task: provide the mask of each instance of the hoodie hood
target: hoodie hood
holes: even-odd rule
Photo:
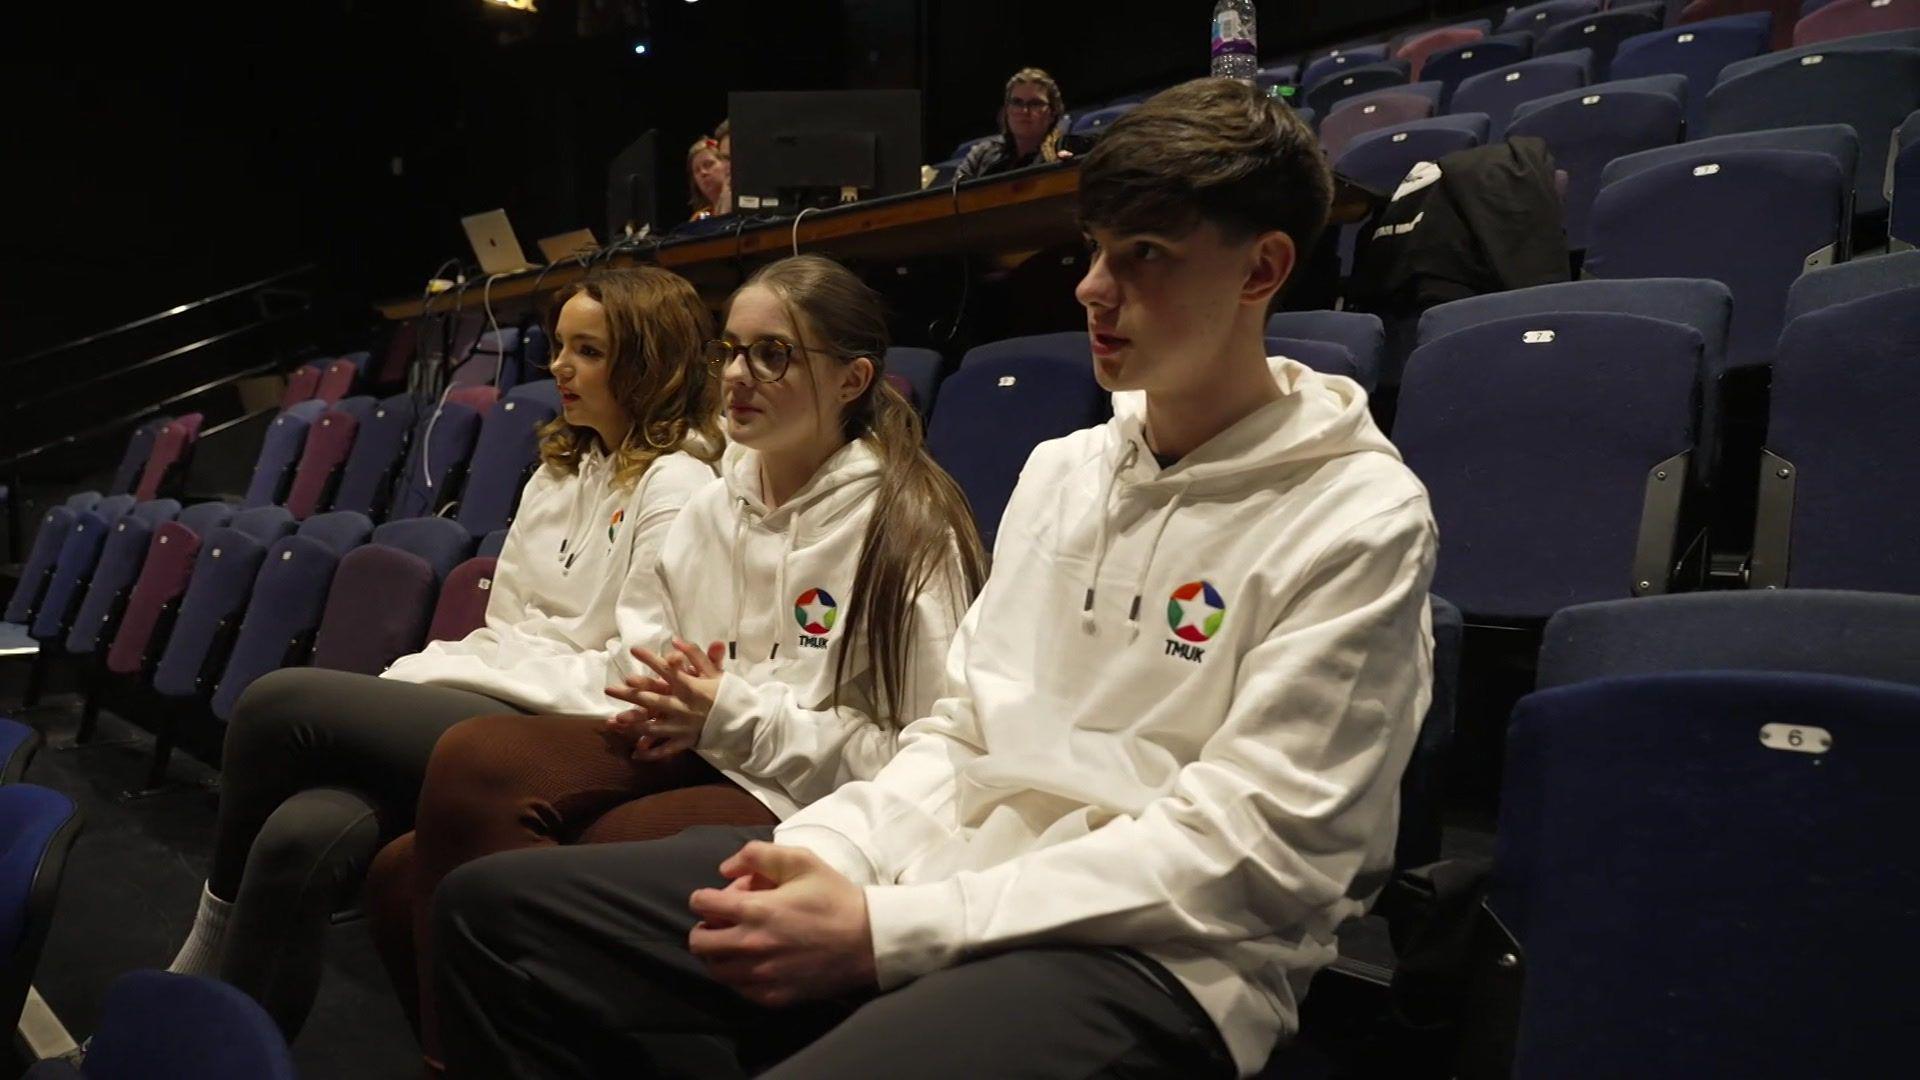
[[[1143,514],[1158,514],[1127,610],[1128,632],[1137,630],[1143,603],[1142,586],[1151,571],[1169,520],[1190,500],[1232,497],[1282,481],[1287,474],[1313,470],[1331,459],[1359,453],[1383,453],[1398,461],[1401,455],[1372,422],[1364,389],[1350,379],[1320,375],[1290,358],[1275,356],[1267,361],[1283,396],[1235,423],[1167,468],[1161,469],[1149,446],[1146,433],[1144,396],[1136,392],[1115,395],[1115,414],[1102,431],[1101,454],[1107,472],[1092,562],[1081,610],[1083,627],[1090,630],[1098,602],[1098,581],[1107,557],[1111,531],[1127,527]]]
[[[778,507],[768,508],[764,497],[760,452],[739,444],[729,444],[722,458],[721,471],[728,502],[734,516],[729,560],[735,601],[727,639],[728,659],[740,660],[742,628],[749,589],[745,584],[750,576],[747,555],[749,536],[754,530],[782,533],[783,537],[770,590],[760,593],[775,607],[775,624],[789,605],[788,570],[795,549],[840,526],[851,513],[859,515],[858,527],[863,535],[866,515],[883,466],[877,453],[863,440],[852,440],[830,456],[800,489]],[[776,659],[779,644],[775,643],[767,659]]]
[[[778,508],[768,509],[763,495],[760,452],[737,443],[728,443],[719,466],[729,497],[755,518],[773,523],[790,517],[831,515],[861,501],[868,493],[858,482],[878,479],[883,464],[878,455],[864,439],[848,442],[827,459],[803,487]]]

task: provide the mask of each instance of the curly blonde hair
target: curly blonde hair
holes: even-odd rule
[[[658,457],[684,450],[708,462],[716,461],[724,442],[717,423],[719,387],[702,355],[702,346],[712,335],[712,316],[690,283],[677,275],[653,266],[594,272],[561,298],[561,304],[577,295],[586,295],[604,306],[609,338],[609,388],[633,424],[619,447],[604,447],[598,432],[557,417],[540,430],[539,452],[543,466],[567,475],[576,475],[583,454],[597,445],[615,457],[615,484],[630,487]]]

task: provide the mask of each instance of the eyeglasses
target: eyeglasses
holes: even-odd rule
[[[1009,98],[1006,102],[1007,107],[1016,111],[1029,112],[1039,112],[1046,111],[1050,106],[1050,102],[1044,99],[1029,99]]]
[[[703,347],[703,356],[716,375],[721,374],[734,357],[745,352],[749,374],[756,382],[776,382],[784,376],[795,354],[805,350],[788,342],[775,338],[762,338],[746,344],[741,344],[725,338],[708,341]]]

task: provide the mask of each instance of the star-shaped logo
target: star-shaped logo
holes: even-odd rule
[[[831,631],[837,619],[837,602],[824,589],[814,588],[802,592],[794,601],[794,613],[797,622],[804,631],[815,636],[824,636]]]
[[[1217,633],[1223,621],[1226,606],[1219,592],[1208,582],[1200,580],[1182,585],[1174,590],[1168,603],[1167,614],[1171,631],[1181,640],[1193,643],[1205,642]]]

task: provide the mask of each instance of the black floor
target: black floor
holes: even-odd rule
[[[103,717],[93,746],[76,750],[54,749],[68,742],[77,723],[77,700],[68,694],[55,694],[39,708],[13,714],[45,732],[50,745],[37,756],[25,779],[69,794],[80,806],[86,822],[66,867],[57,912],[33,983],[76,1041],[85,1039],[97,1022],[104,990],[115,976],[137,968],[162,968],[172,960],[192,921],[212,845],[216,796],[196,783],[212,779],[213,772],[183,753],[174,755],[172,774],[180,787],[136,802],[120,802],[119,793],[143,783],[151,739],[110,714]],[[308,1080],[417,1080],[420,1072],[414,1044],[362,920],[334,926],[328,945],[327,972],[311,1017],[292,1049],[301,1075]],[[24,662],[0,660],[0,701],[19,701]]]

